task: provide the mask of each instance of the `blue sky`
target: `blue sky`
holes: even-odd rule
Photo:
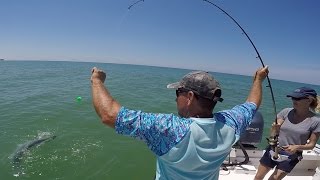
[[[0,58],[11,60],[56,60],[140,64],[203,70],[236,74],[251,75],[261,65],[252,46],[236,25],[225,15],[219,10],[203,0],[146,0],[137,4],[128,11],[128,7],[136,0],[0,0]],[[320,0],[232,0],[226,1],[218,0],[212,1],[232,15],[245,30],[256,46],[265,64],[270,66],[270,78],[315,84],[320,85],[320,34]]]

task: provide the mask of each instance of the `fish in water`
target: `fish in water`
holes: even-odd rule
[[[20,162],[23,156],[29,149],[33,147],[38,146],[43,143],[47,141],[49,141],[56,138],[56,136],[51,134],[52,133],[43,133],[39,135],[37,135],[39,136],[35,139],[27,142],[19,146],[11,157],[14,164],[16,164]]]

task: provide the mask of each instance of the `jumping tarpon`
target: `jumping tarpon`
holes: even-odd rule
[[[45,134],[43,134],[39,135],[36,139],[29,141],[21,145],[17,148],[15,152],[11,157],[14,164],[16,164],[20,162],[24,154],[31,148],[35,146],[38,146],[43,143],[47,141],[49,141],[55,138],[56,138],[56,136],[49,133]]]

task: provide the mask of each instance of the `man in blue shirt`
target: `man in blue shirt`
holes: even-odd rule
[[[93,103],[96,111],[103,123],[115,129],[117,133],[143,140],[147,145],[151,151],[155,153],[157,157],[156,179],[188,179],[193,180],[198,179],[217,180],[219,177],[219,172],[220,166],[230,151],[233,144],[239,140],[240,135],[250,123],[262,100],[262,83],[268,73],[268,67],[262,68],[256,71],[251,90],[245,103],[238,105],[231,109],[213,113],[213,109],[218,101],[222,102],[220,85],[217,80],[208,73],[203,71],[198,71],[192,72],[186,75],[178,82],[170,84],[166,88],[171,88],[176,90],[176,100],[179,117],[173,114],[152,113],[148,113],[138,110],[130,110],[120,105],[110,94],[104,84],[107,75],[101,70],[93,67],[91,76]]]

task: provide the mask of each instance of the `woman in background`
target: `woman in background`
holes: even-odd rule
[[[315,110],[318,105],[317,93],[314,89],[307,87],[301,87],[286,96],[291,98],[293,107],[283,109],[277,116],[277,124],[273,124],[272,126],[278,134],[279,159],[273,159],[274,152],[269,145],[260,161],[260,164],[254,180],[262,180],[265,176],[272,168],[276,167],[273,173],[269,178],[269,180],[278,180],[284,178],[296,165],[302,158],[302,150],[312,150],[316,144],[320,134],[320,116],[315,113]]]
[[[317,106],[315,109],[316,114],[317,113],[320,113],[320,96],[317,96],[318,105]]]

